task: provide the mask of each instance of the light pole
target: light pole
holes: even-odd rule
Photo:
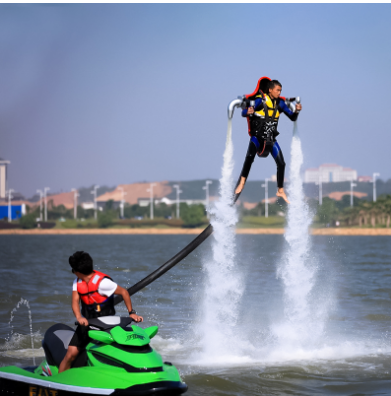
[[[320,172],[319,174],[319,179],[318,183],[314,183],[319,185],[319,205],[322,205],[322,200],[323,196],[322,191],[322,176]]]
[[[47,191],[51,189],[47,187],[45,187],[44,190],[44,196],[45,212],[45,221],[47,221]]]
[[[376,177],[380,176],[380,174],[378,173],[373,173],[373,202],[376,202],[377,201],[376,186]]]
[[[146,192],[150,192],[150,219],[152,219],[154,218],[153,203],[153,187],[157,184],[155,183],[150,183],[150,188],[146,190],[148,191]]]
[[[177,200],[176,205],[177,203],[176,218],[180,219],[179,218],[180,214],[179,204],[180,204],[179,200],[179,196],[182,191],[180,190],[180,186],[178,185],[173,185],[173,186],[176,190],[176,202]]]
[[[350,205],[352,208],[353,206],[353,187],[357,186],[357,184],[355,184],[352,180],[350,183],[351,188]]]
[[[206,185],[203,187],[202,187],[205,191],[206,189],[206,206],[207,216],[208,220],[210,218],[209,211],[209,185],[212,184],[212,181],[208,180],[206,180]]]
[[[94,217],[96,221],[97,219],[97,190],[100,186],[99,185],[95,185],[93,191],[91,191],[91,194],[95,195],[94,196]]]
[[[42,221],[42,206],[43,198],[43,194],[42,190],[37,190],[37,193],[41,194],[40,195],[40,221]]]
[[[268,183],[269,179],[267,177],[264,184],[262,184],[262,187],[265,187],[265,217],[268,218]]]
[[[77,197],[79,197],[79,195],[77,189],[72,188],[72,190],[70,191],[74,192],[74,218],[76,221],[77,217]]]
[[[125,203],[124,196],[128,193],[124,192],[124,191],[123,187],[118,187],[119,191],[120,189],[122,193],[122,198],[120,204],[120,208],[121,218],[124,218],[124,205]]]
[[[8,222],[11,222],[12,220],[11,202],[12,197],[13,199],[12,192],[14,192],[14,190],[13,189],[9,189],[8,192]]]

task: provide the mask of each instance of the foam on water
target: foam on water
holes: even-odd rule
[[[40,344],[43,338],[41,333],[38,331],[32,334],[27,335],[14,332],[12,334],[3,344],[0,344],[0,356],[4,356],[19,359],[27,359],[31,358],[35,361],[35,357],[44,357],[44,351],[42,347],[38,348],[28,348],[32,345],[31,337],[33,337],[33,344]]]
[[[153,347],[158,349],[160,351],[165,354],[169,354],[173,353],[175,355],[176,352],[181,350],[182,349],[182,345],[179,339],[171,338],[171,337],[167,339],[162,337],[158,335],[156,335],[153,339],[152,341]]]

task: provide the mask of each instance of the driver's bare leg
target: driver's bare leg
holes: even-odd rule
[[[73,362],[76,358],[78,356],[79,352],[78,348],[75,346],[69,346],[66,354],[59,367],[59,371],[58,372],[60,373],[69,369],[70,369]]]

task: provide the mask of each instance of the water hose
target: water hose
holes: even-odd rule
[[[184,248],[173,257],[153,272],[140,281],[134,285],[127,289],[130,296],[131,296],[147,286],[155,280],[157,279],[177,264],[190,254],[190,253],[202,243],[212,234],[213,228],[210,223],[197,237]],[[114,305],[119,303],[124,299],[119,295],[114,296]]]

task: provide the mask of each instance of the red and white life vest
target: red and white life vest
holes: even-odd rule
[[[104,278],[112,279],[107,275],[98,271],[94,270],[94,276],[90,279],[88,283],[78,278],[77,283],[77,290],[80,296],[82,303],[87,305],[100,304],[106,301],[108,297],[106,296],[102,296],[98,291],[99,285]]]

